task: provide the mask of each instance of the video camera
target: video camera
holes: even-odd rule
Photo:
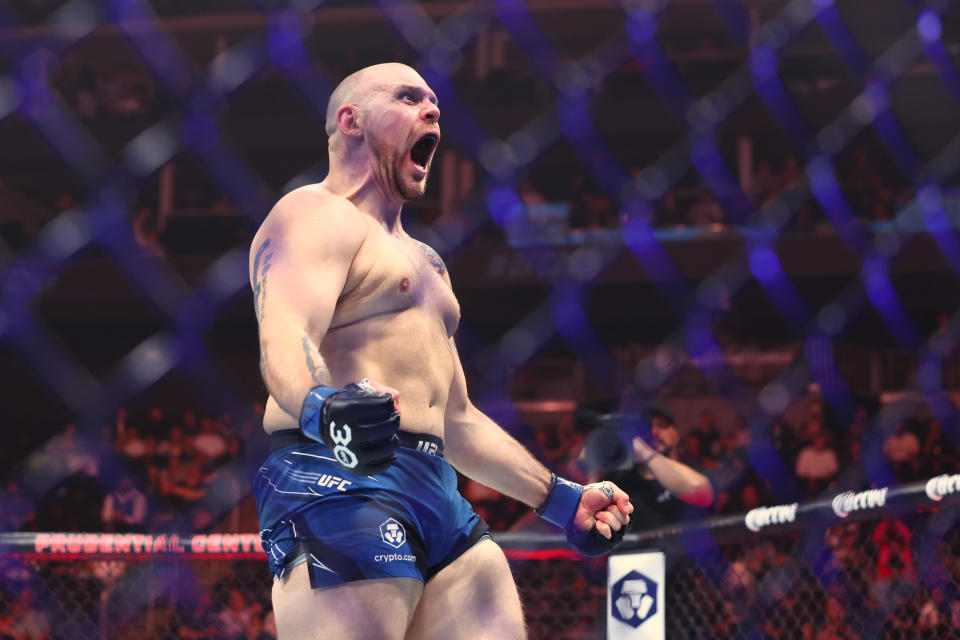
[[[641,413],[603,414],[583,409],[578,410],[575,415],[578,422],[591,428],[584,440],[584,455],[579,464],[583,472],[600,471],[609,472],[629,470],[633,467],[632,442],[634,437],[641,437],[652,447],[657,447],[651,432],[652,416],[659,415],[665,418],[669,424],[674,424],[674,413],[666,406],[658,402],[653,402],[645,407]]]

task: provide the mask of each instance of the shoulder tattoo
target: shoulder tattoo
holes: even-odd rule
[[[443,276],[446,272],[446,267],[442,259],[433,248],[424,243],[419,241],[415,241],[418,248],[425,256],[440,276]]]
[[[253,291],[255,310],[258,321],[262,321],[264,312],[264,306],[266,290],[267,277],[273,252],[270,248],[270,238],[266,238],[261,244],[256,253],[253,266]]]

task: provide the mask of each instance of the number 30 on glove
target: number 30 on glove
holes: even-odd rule
[[[597,489],[605,498],[600,500],[596,514],[605,511],[611,505],[615,505],[613,484],[606,482],[583,486],[553,474],[550,487],[546,499],[541,507],[535,509],[535,513],[549,522],[563,528],[569,543],[585,556],[598,556],[609,552],[620,544],[629,527],[629,520],[618,529],[607,523],[611,531],[611,538],[604,537],[597,529],[597,518],[588,530],[582,530],[576,526],[576,516],[586,489]],[[632,504],[628,509],[632,512]]]
[[[308,392],[302,405],[299,422],[301,432],[310,439],[327,445],[341,466],[353,473],[360,475],[371,475],[383,472],[394,462],[399,445],[398,431],[400,418],[395,406],[393,396],[389,393],[375,391],[368,385],[363,386],[351,383],[340,389],[323,386],[316,386]]]

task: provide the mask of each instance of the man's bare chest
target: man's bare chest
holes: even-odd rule
[[[416,309],[441,323],[450,336],[455,332],[460,316],[459,304],[446,278],[446,266],[438,254],[427,245],[411,238],[400,240],[381,236],[368,241],[354,259],[350,275],[357,283],[338,300],[331,328],[335,329],[370,317]]]

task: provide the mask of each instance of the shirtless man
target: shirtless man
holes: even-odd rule
[[[321,183],[298,189],[279,200],[252,241],[250,274],[260,331],[261,371],[270,395],[263,420],[274,447],[254,481],[263,543],[275,579],[272,596],[280,640],[317,639],[486,638],[507,640],[525,637],[520,603],[505,556],[488,535],[486,526],[457,492],[454,469],[533,507],[547,520],[564,528],[571,543],[584,553],[603,554],[621,540],[633,508],[624,492],[607,482],[584,487],[557,478],[470,402],[454,339],[460,312],[444,263],[434,251],[405,233],[399,216],[404,203],[423,196],[433,154],[440,137],[438,99],[414,69],[395,63],[365,68],[346,78],[331,95],[326,122],[329,145],[329,174]]]

